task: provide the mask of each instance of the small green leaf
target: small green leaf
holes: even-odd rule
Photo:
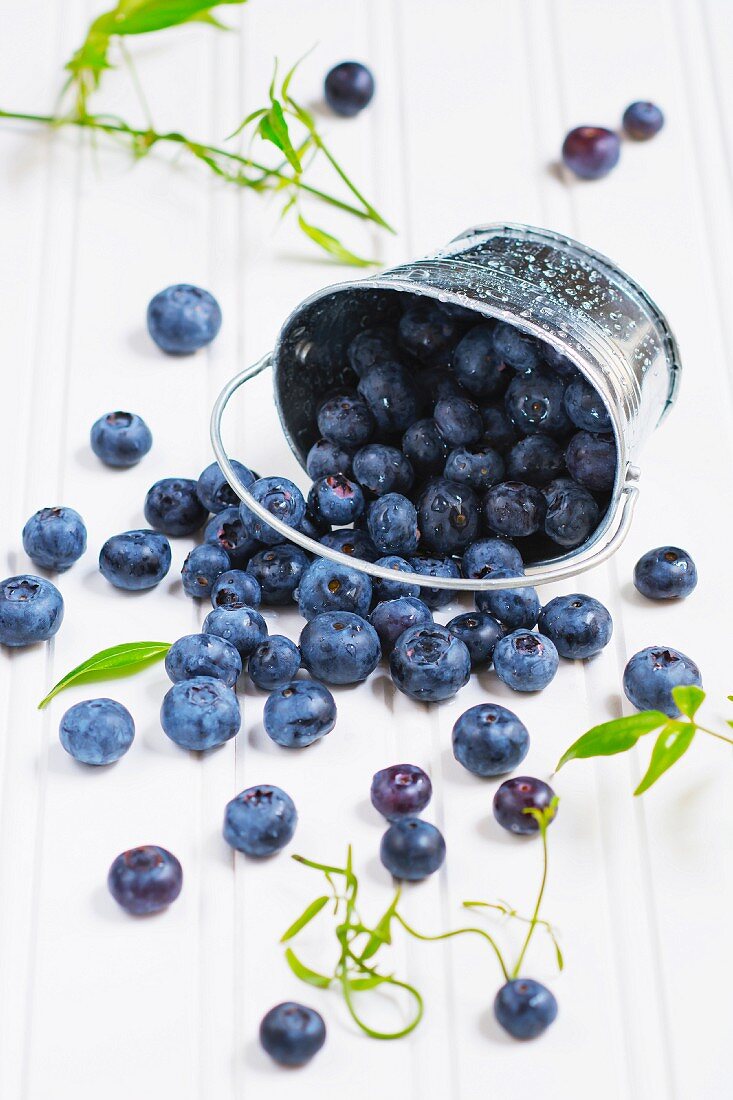
[[[559,802],[559,797],[555,795],[551,800],[548,806],[542,808],[528,807],[522,810],[523,813],[532,816],[537,823],[540,830],[544,832],[556,815]]]
[[[322,230],[306,222],[302,215],[298,216],[298,224],[303,233],[327,253],[343,263],[353,266],[362,267],[374,266],[376,261],[365,259],[348,250],[338,239]]]
[[[330,986],[332,979],[311,969],[301,962],[289,947],[285,953],[286,960],[291,970],[300,980],[316,987],[325,989]]]
[[[147,641],[124,643],[98,652],[65,675],[38,704],[38,709],[42,709],[58,694],[73,683],[85,683],[132,674],[165,657],[172,643]]]
[[[601,724],[584,733],[562,756],[557,766],[556,771],[571,760],[611,755],[626,751],[634,746],[641,736],[661,727],[668,721],[668,717],[659,711],[649,710]]]
[[[257,130],[263,139],[273,144],[282,152],[296,173],[302,173],[302,166],[291,140],[286,120],[281,105],[277,100],[273,100],[271,107],[260,119]]]
[[[699,687],[695,685],[680,685],[672,689],[672,696],[680,711],[688,717],[693,719],[697,711],[706,697],[704,691]]]
[[[296,921],[294,921],[282,936],[280,942],[285,942],[292,938],[316,916],[324,907],[330,901],[329,897],[324,895],[316,899],[310,904]]]
[[[384,945],[388,945],[392,943],[391,930],[391,923],[394,917],[399,898],[398,892],[389,907],[372,930],[368,941],[360,956],[361,961],[369,960]]]
[[[696,731],[693,724],[674,720],[668,722],[660,733],[653,748],[648,769],[642,780],[634,792],[636,796],[640,795],[650,788],[673,764],[677,762],[690,746]]]
[[[348,979],[348,984],[352,992],[361,992],[370,990],[389,981],[389,976],[374,974],[369,977],[363,978],[354,978]]]

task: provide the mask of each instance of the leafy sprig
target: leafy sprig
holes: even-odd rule
[[[66,688],[76,683],[85,683],[130,675],[164,658],[171,647],[171,643],[163,642],[144,641],[126,643],[103,649],[77,666],[59,680],[38,705],[38,709],[42,709],[57,695]]]

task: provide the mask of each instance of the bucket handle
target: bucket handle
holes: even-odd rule
[[[435,577],[409,572],[398,572],[399,582],[427,587],[469,592],[527,587],[570,578],[609,559],[624,541],[629,531],[638,495],[638,469],[629,466],[626,480],[614,510],[608,514],[596,532],[594,540],[586,549],[556,561],[538,564],[519,577],[485,578],[479,579],[469,578]],[[237,474],[223,444],[221,428],[223,415],[234,393],[250,380],[271,366],[273,357],[271,352],[233,377],[219,395],[212,410],[210,434],[215,457],[226,479],[241,501],[263,521],[289,541],[309,552],[341,565],[359,569],[372,577],[395,581],[395,570],[359,559],[330,548],[294,529],[275,517],[252,496]]]

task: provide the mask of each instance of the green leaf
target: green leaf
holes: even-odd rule
[[[310,904],[296,921],[294,921],[282,936],[280,942],[285,942],[292,938],[318,914],[330,900],[328,896],[324,895],[316,899]]]
[[[332,979],[311,969],[301,962],[289,947],[285,953],[286,960],[291,970],[300,980],[316,987],[325,989],[330,986]]]
[[[647,771],[634,793],[637,797],[647,790],[675,763],[679,760],[689,747],[694,737],[696,729],[691,723],[672,720],[668,722],[659,735],[655,743]]]
[[[112,35],[133,35],[149,33],[193,21],[199,21],[203,18],[212,20],[211,9],[224,5],[243,4],[247,0],[120,0],[116,8],[98,17],[93,24],[93,29]]]
[[[360,955],[360,960],[364,961],[374,956],[383,945],[388,945],[392,943],[391,928],[391,923],[394,917],[399,898],[398,892],[389,907],[371,932],[369,940]]]
[[[306,222],[302,215],[298,216],[298,224],[303,233],[327,253],[342,262],[351,266],[364,267],[374,266],[376,261],[364,259],[347,249],[338,239],[322,230]]]
[[[257,130],[263,139],[273,144],[282,152],[293,169],[298,173],[302,172],[302,165],[294,148],[291,141],[287,124],[281,104],[275,99],[270,108],[260,119]]]
[[[370,990],[390,980],[388,976],[374,974],[369,977],[363,978],[348,978],[348,984],[352,992],[361,992]]]
[[[73,683],[85,683],[132,674],[165,657],[172,643],[146,641],[125,643],[98,652],[65,675],[51,690],[38,705],[38,709],[42,709],[58,694]]]
[[[672,695],[680,711],[688,717],[693,719],[697,711],[706,697],[704,691],[699,687],[695,685],[680,685],[672,689]]]
[[[559,761],[556,770],[571,760],[612,755],[626,751],[634,746],[641,736],[661,727],[668,721],[668,717],[659,711],[649,710],[601,724],[588,731],[569,747]]]

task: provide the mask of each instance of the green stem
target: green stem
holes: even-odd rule
[[[518,977],[530,942],[538,922],[539,913],[547,881],[548,865],[547,832],[546,824],[540,825],[543,853],[543,869],[540,887],[530,925],[517,961],[511,976],[513,980]]]
[[[698,731],[703,732],[732,746],[733,746],[733,739],[727,737],[717,732],[705,727],[699,725],[695,722],[695,726]]]
[[[153,129],[152,115],[141,83],[139,78],[131,56],[122,39],[120,39],[119,46],[121,54],[145,117],[149,129]]]
[[[488,941],[496,956],[506,982],[511,979],[501,952],[497,944],[491,936],[483,929],[471,927],[454,930],[438,935],[425,935],[418,932],[409,925],[399,913],[395,912],[395,918],[411,936],[419,940],[430,942],[444,940],[467,933],[474,933]]]

